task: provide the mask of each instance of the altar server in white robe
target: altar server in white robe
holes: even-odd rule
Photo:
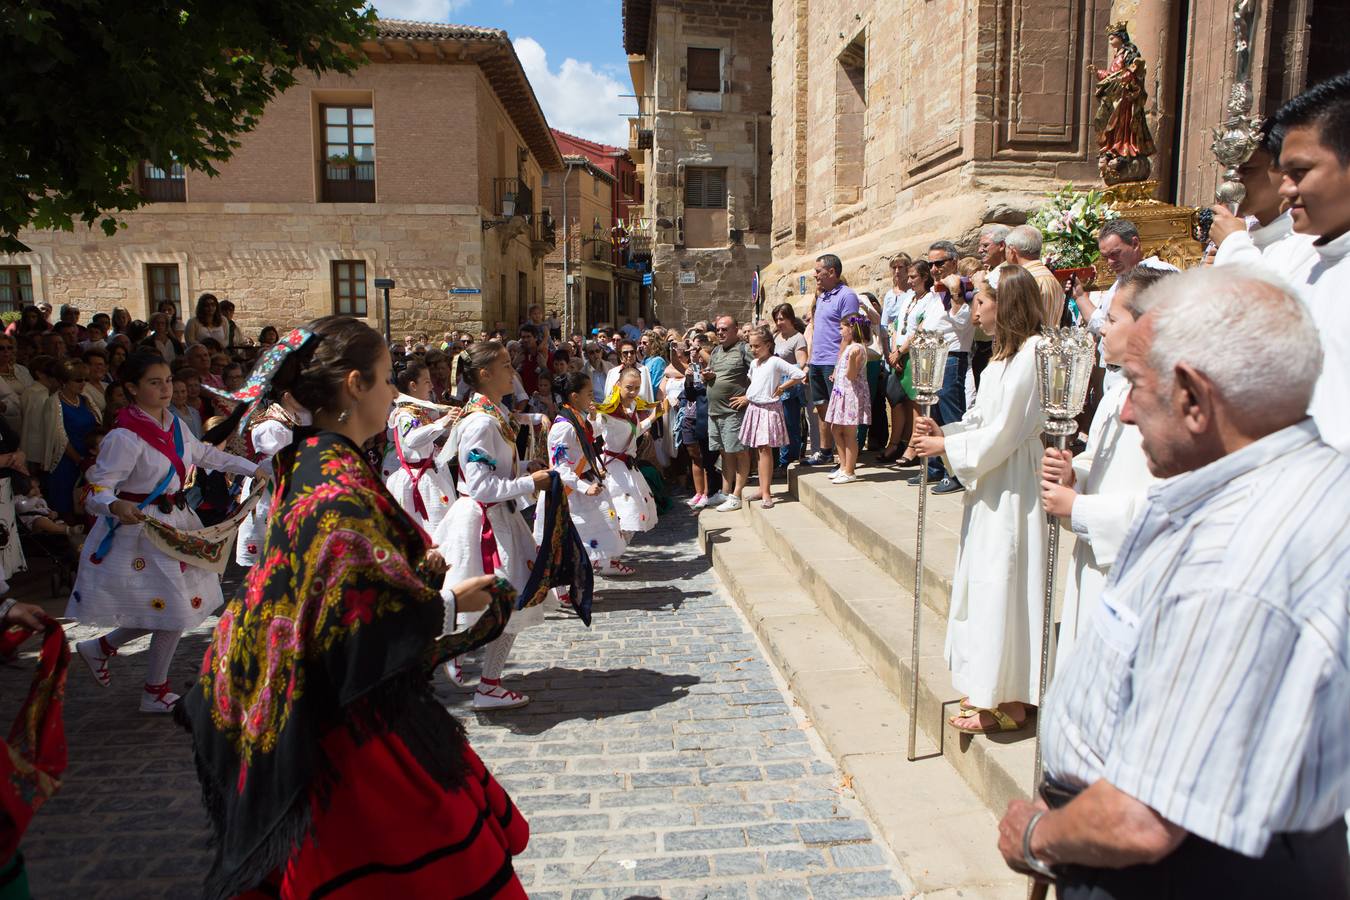
[[[436,458],[437,443],[446,437],[460,413],[431,402],[432,382],[430,370],[420,362],[411,362],[395,379],[400,393],[390,414],[388,423],[389,445],[385,458],[386,486],[404,510],[429,534],[433,534],[448,511],[456,492],[448,467],[438,463]]]
[[[949,718],[954,728],[971,734],[1018,730],[1027,723],[1027,707],[1038,703],[1046,525],[1040,501],[1042,415],[1037,388],[1036,350],[1044,305],[1035,279],[1020,266],[1003,268],[996,294],[983,290],[977,296],[973,311],[983,332],[994,335],[993,358],[985,369],[975,403],[958,422],[938,426],[931,418],[919,418],[915,448],[921,455],[943,454],[949,472],[966,486],[961,542],[953,584],[945,651],[955,688],[965,694],[959,714]]]
[[[1045,448],[1042,476],[1042,503],[1047,514],[1058,516],[1062,526],[1071,528],[1078,538],[1073,555],[1073,575],[1065,587],[1062,617],[1053,661],[1056,670],[1067,661],[1084,629],[1090,628],[1108,575],[1133,519],[1147,502],[1147,490],[1156,480],[1149,471],[1138,427],[1121,422],[1121,414],[1129,389],[1128,382],[1118,380],[1107,386],[1093,418],[1084,452],[1074,457],[1069,450]],[[1134,323],[1163,293],[1148,289],[1177,273],[1137,266],[1123,277],[1102,330],[1103,355],[1108,365],[1120,366]]]
[[[94,464],[87,476],[91,491],[85,507],[99,517],[88,536],[65,615],[85,625],[113,626],[113,630],[100,637],[78,642],[74,647],[101,685],[107,686],[113,677],[107,662],[123,644],[142,636],[151,635],[141,712],[170,713],[179,696],[169,690],[168,669],[182,632],[200,624],[222,604],[222,591],[216,573],[172,559],[152,544],[140,522],[149,516],[187,532],[203,527],[182,493],[188,467],[195,466],[258,478],[271,478],[270,462],[257,463],[226,453],[198,440],[168,408],[172,394],[170,370],[156,352],[139,350],[122,365],[120,374],[131,405],[119,411],[115,427],[103,438]]]
[[[527,464],[518,459],[512,414],[492,399],[510,395],[513,373],[509,354],[498,341],[480,342],[460,356],[460,371],[473,392],[437,461],[444,465],[457,458],[459,467],[458,498],[435,531],[434,542],[447,564],[443,595],[446,599],[447,630],[465,627],[477,616],[454,616],[452,587],[465,579],[492,573],[505,580],[518,592],[525,588],[538,548],[520,512],[549,482],[551,473],[536,464]],[[501,675],[512,646],[521,630],[543,622],[545,607],[541,604],[513,612],[501,636],[486,646],[483,667],[472,703],[476,710],[508,709],[526,705],[530,697],[501,686]],[[464,683],[460,659],[446,663],[447,674],[458,683]]]

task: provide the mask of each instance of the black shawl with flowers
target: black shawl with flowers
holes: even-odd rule
[[[437,663],[493,640],[503,629],[515,596],[500,584],[491,605],[470,631],[441,638],[445,604],[421,567],[427,548],[424,534],[396,503],[355,444],[332,432],[308,433],[279,454],[277,494],[259,562],[250,573],[244,595],[226,605],[203,661],[198,682],[180,703],[180,715],[192,732],[198,773],[213,826],[217,856],[206,881],[206,897],[229,897],[255,886],[283,863],[308,832],[314,802],[321,804],[338,774],[324,757],[321,739],[335,727],[348,727],[357,740],[385,733],[398,734],[431,777],[448,789],[463,783],[463,727],[434,700],[429,675]]]

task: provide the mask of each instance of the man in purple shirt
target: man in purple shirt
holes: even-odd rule
[[[812,408],[819,424],[820,444],[815,452],[802,461],[809,465],[820,465],[830,462],[833,457],[833,442],[830,428],[824,420],[832,387],[831,378],[841,352],[841,324],[844,319],[859,312],[858,296],[848,286],[841,284],[842,264],[837,255],[825,254],[817,259],[815,267],[817,297],[813,308],[810,329],[809,383]]]

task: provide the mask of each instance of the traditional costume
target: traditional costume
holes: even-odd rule
[[[625,407],[620,399],[619,388],[616,382],[605,402],[597,406],[595,414],[595,430],[603,442],[602,458],[606,471],[605,482],[619,518],[620,529],[627,541],[634,534],[648,531],[656,527],[658,515],[652,493],[637,465],[637,447],[639,436],[651,426],[652,416],[640,423],[637,412],[651,408],[650,404],[638,397],[633,408]]]
[[[1040,501],[1041,435],[1043,417],[1038,400],[1036,358],[1037,338],[1028,338],[1012,358],[992,360],[984,371],[975,405],[957,422],[942,425],[948,470],[965,485],[962,537],[953,584],[945,652],[955,688],[968,696],[971,707],[992,711],[1003,729],[1013,728],[1011,719],[996,709],[999,704],[1018,701],[1035,705],[1038,701],[1044,568],[1045,522]]]
[[[300,418],[294,417],[281,403],[272,403],[262,412],[251,417],[252,423],[247,435],[248,457],[256,462],[271,458],[292,442],[295,428],[303,424]],[[264,494],[239,528],[236,546],[236,563],[243,567],[250,567],[257,563],[269,520],[271,507],[271,496],[269,492]],[[250,476],[242,486],[241,495],[247,497],[253,488],[253,480]]]
[[[390,450],[386,457],[387,471],[386,483],[390,491],[404,509],[429,533],[434,533],[447,512],[456,494],[454,482],[447,468],[436,464],[436,443],[450,431],[456,418],[446,418],[447,408],[400,393],[390,414],[388,423]]]
[[[593,567],[602,570],[622,555],[626,545],[620,533],[617,514],[605,483],[606,470],[594,445],[594,432],[586,418],[564,403],[548,434],[548,456],[551,466],[558,474],[567,492],[570,517]],[[543,543],[544,518],[541,497],[540,506],[535,518],[535,543]],[[593,495],[588,492],[594,486],[599,486],[599,492]]]
[[[110,681],[107,661],[124,642],[152,633],[145,694],[140,705],[143,712],[168,712],[178,697],[168,691],[167,671],[182,631],[195,627],[222,604],[222,592],[215,573],[169,558],[148,540],[143,525],[124,525],[110,512],[111,503],[119,499],[131,501],[145,514],[186,532],[203,527],[196,513],[187,505],[183,491],[187,470],[191,465],[242,475],[253,475],[259,466],[249,460],[229,454],[199,441],[171,411],[165,409],[159,422],[135,405],[119,410],[115,428],[106,435],[87,477],[91,490],[85,509],[99,516],[84,545],[83,556],[65,615],[84,624],[117,626],[110,634],[77,644],[77,649],[102,685]]]
[[[516,453],[516,430],[509,412],[482,394],[474,393],[437,460],[443,465],[453,458],[459,461],[458,498],[435,531],[434,542],[449,567],[444,580],[446,600],[446,632],[465,625],[476,615],[456,616],[449,587],[466,579],[494,572],[518,592],[526,585],[538,548],[520,512],[536,494],[534,482]],[[538,604],[513,615],[502,636],[487,647],[479,686],[474,698],[476,709],[513,708],[529,701],[527,696],[500,687],[500,676],[517,633],[544,620],[544,607]],[[464,681],[457,660],[452,660],[447,672],[456,683]]]
[[[273,897],[525,898],[511,864],[528,840],[528,824],[467,742],[463,728],[433,696],[429,675],[442,659],[480,645],[501,633],[515,597],[502,585],[471,631],[437,639],[446,609],[423,564],[428,547],[422,530],[397,504],[356,445],[337,433],[303,434],[277,457],[281,473],[263,558],[249,575],[245,595],[226,606],[204,658],[198,683],[181,703],[182,718],[191,728],[197,768],[213,830],[216,858],[204,884],[206,898]]]

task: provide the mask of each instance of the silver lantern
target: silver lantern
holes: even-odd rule
[[[945,339],[934,331],[918,330],[911,340],[909,354],[911,380],[922,415],[928,417],[943,385],[949,346]],[[917,721],[919,688],[919,652],[924,538],[925,533],[926,499],[928,493],[927,456],[920,459],[920,472],[915,559],[914,603],[912,631],[912,668],[913,680],[911,696],[907,760],[912,761],[916,758]]]
[[[1057,449],[1065,449],[1070,438],[1078,433],[1077,417],[1082,413],[1096,358],[1096,347],[1092,335],[1083,327],[1055,328],[1042,328],[1042,334],[1036,351],[1040,404],[1044,417],[1044,429]],[[1053,624],[1053,602],[1058,556],[1059,525],[1054,517],[1047,515],[1048,531],[1045,566],[1039,699],[1042,703],[1048,686],[1051,636]],[[1038,716],[1034,784],[1039,785],[1041,773],[1040,718]]]

